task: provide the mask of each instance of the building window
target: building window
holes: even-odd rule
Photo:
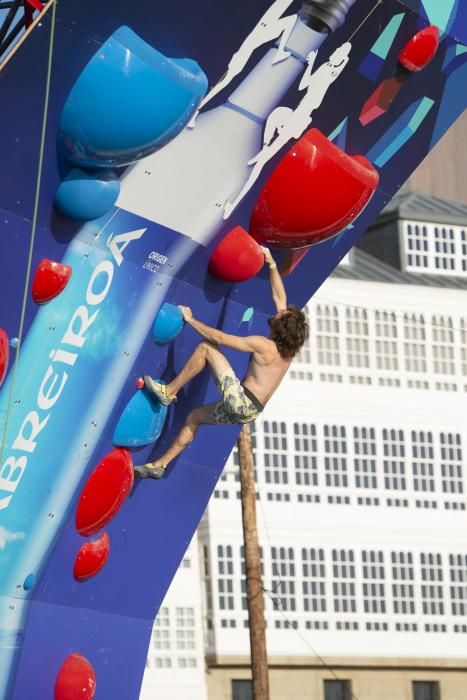
[[[442,558],[440,554],[422,553],[420,557],[422,584],[421,588],[422,596],[422,607],[424,615],[444,615]]]
[[[302,580],[303,604],[305,612],[326,612],[325,578],[325,555],[323,549],[308,549],[302,548]]]
[[[153,629],[153,645],[155,650],[160,651],[168,651],[170,648],[170,615],[168,607],[161,607],[156,618]]]
[[[415,615],[415,596],[413,555],[409,552],[391,552],[392,584],[393,610],[395,614]]]
[[[434,471],[434,463],[433,436],[431,432],[419,431],[412,431],[411,435],[412,439],[412,459],[413,481],[414,491],[435,492]]]
[[[424,316],[413,314],[404,314],[404,339],[405,367],[408,372],[427,372],[426,347],[426,330]]]
[[[467,319],[461,319],[461,352],[462,372],[463,376],[467,376]]]
[[[318,456],[317,433],[315,424],[294,423],[294,448],[295,480],[297,485],[302,486],[318,486]]]
[[[295,584],[295,572],[294,553],[293,548],[279,547],[271,547],[272,575],[272,589],[273,605],[275,610],[292,611],[296,611]]]
[[[461,266],[462,272],[467,273],[467,229],[460,229],[461,243]]]
[[[445,275],[465,275],[467,271],[467,234],[465,229],[459,226],[446,226],[428,223],[403,222],[406,251],[406,268],[411,271],[426,272]]]
[[[390,371],[399,369],[398,350],[397,318],[395,313],[384,311],[375,311],[376,356],[377,368],[380,370]]]
[[[220,545],[217,547],[218,567],[218,598],[220,610],[234,610],[234,579],[233,556],[232,546],[228,545],[226,546]]]
[[[373,489],[377,489],[376,462],[376,434],[373,428],[361,427],[363,428],[354,427],[353,431],[354,447],[354,458],[355,484],[357,488]]]
[[[407,267],[414,268],[429,268],[429,245],[428,230],[426,226],[413,223],[405,223],[404,227],[405,231],[405,235],[407,255]]]
[[[253,700],[253,688],[251,680],[232,680],[232,700]]]
[[[412,683],[413,693],[413,700],[441,700],[439,690],[439,686],[438,682],[426,681],[415,681]]]
[[[288,484],[287,457],[287,447],[286,422],[264,421],[263,425],[264,441],[264,453],[265,479],[267,484],[278,485]]]
[[[350,308],[346,308],[346,332],[347,362],[349,367],[356,368],[369,368],[370,364],[368,329],[368,315],[366,309]]]
[[[450,587],[451,609],[452,615],[463,616],[467,615],[467,555],[454,555],[449,555],[450,575]]]
[[[453,494],[464,494],[464,489],[463,482],[462,449],[461,434],[441,433],[440,436],[441,458],[441,471],[443,492]]]
[[[364,608],[365,613],[369,613],[382,614],[386,613],[385,592],[385,582],[384,557],[382,551],[362,551],[363,594]]]
[[[194,608],[190,607],[176,607],[176,648],[179,650],[195,650],[195,627]]]
[[[295,359],[293,363],[302,364],[311,364],[312,360],[311,351],[311,339],[312,335],[311,330],[311,325],[309,309],[305,306],[302,310],[305,315],[308,324],[309,334],[309,338],[302,347]]]
[[[355,565],[354,552],[351,550],[332,550],[333,570],[333,586],[334,612],[352,613],[356,612],[355,573]]]
[[[335,366],[340,366],[340,361],[339,338],[340,337],[339,316],[337,307],[324,306],[318,305],[316,308],[316,338],[318,357],[318,362],[320,365]]]
[[[439,226],[433,226],[434,260],[436,271],[449,272],[454,272],[456,268],[456,251],[455,234],[453,229]]]
[[[433,353],[434,374],[453,375],[456,373],[455,360],[455,349],[454,332],[452,319],[441,316],[433,316],[432,321]]]
[[[324,680],[324,700],[351,700],[350,681],[344,680]]]
[[[348,487],[347,458],[347,452],[346,429],[344,426],[328,425],[324,425],[325,459],[324,457],[326,480],[326,486],[331,487]]]
[[[383,429],[382,433],[383,437],[383,452],[384,456],[383,461],[385,490],[406,490],[407,486],[406,482],[405,459],[405,442],[404,431],[392,429]]]

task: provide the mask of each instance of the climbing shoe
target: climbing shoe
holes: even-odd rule
[[[133,468],[136,476],[143,478],[161,479],[164,476],[166,469],[165,467],[157,467],[150,463],[145,464],[140,466],[134,466]]]
[[[167,406],[171,404],[177,400],[177,396],[169,397],[167,394],[167,389],[166,385],[161,383],[154,380],[148,375],[144,375],[143,378],[144,384],[147,390],[164,405]]]

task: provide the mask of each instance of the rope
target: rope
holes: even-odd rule
[[[55,34],[56,2],[52,0],[52,10],[47,69],[45,89],[44,104],[38,166],[37,172],[33,215],[31,225],[31,231],[25,280],[19,327],[17,351],[13,368],[12,379],[8,396],[8,405],[6,413],[0,456],[0,463],[2,462],[6,443],[8,426],[11,415],[11,409],[13,400],[16,377],[20,354],[29,289],[33,254],[36,234],[44,155],[48,114]]]

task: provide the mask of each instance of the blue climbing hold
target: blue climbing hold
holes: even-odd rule
[[[99,49],[84,69],[71,90],[62,112],[59,125],[58,142],[60,153],[78,166],[110,168],[129,164],[156,151],[178,135],[194,115],[208,87],[207,77],[196,62],[188,59],[171,59],[158,52],[127,27],[123,26],[118,29]]]
[[[120,418],[114,432],[113,443],[118,446],[127,447],[136,447],[143,446],[154,443],[159,437],[162,431],[167,415],[167,406],[162,405],[157,399],[151,397],[149,393],[145,390],[138,390],[127,405]]]
[[[86,221],[99,218],[107,213],[114,206],[120,191],[120,181],[116,174],[110,170],[91,173],[75,168],[70,171],[57,190],[54,202],[55,209],[65,216],[75,220]]]
[[[36,582],[36,578],[35,574],[31,573],[27,575],[23,583],[23,586],[24,590],[28,591],[32,589],[35,586]]]
[[[180,333],[183,327],[183,316],[181,311],[178,307],[165,302],[162,306],[155,320],[152,333],[155,343],[160,346],[168,344],[176,339]]]

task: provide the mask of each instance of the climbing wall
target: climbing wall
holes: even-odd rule
[[[239,433],[236,427],[205,427],[160,481],[134,481],[132,466],[156,457],[170,444],[191,408],[218,398],[207,373],[196,378],[180,394],[176,407],[167,410],[149,396],[139,379],[143,373],[168,381],[184,364],[200,338],[191,328],[183,326],[177,304],[189,305],[197,319],[235,335],[266,334],[273,305],[258,243],[270,245],[283,275],[290,302],[302,307],[466,106],[467,52],[467,4],[466,0],[329,0],[325,2],[192,0],[183,4],[149,0],[65,0],[50,2],[0,73],[1,120],[0,141],[0,267],[2,290],[0,306],[1,451],[0,474],[0,698],[131,700],[138,698],[152,623]],[[243,373],[248,357],[227,351],[235,371]],[[230,82],[210,92],[227,69]]]

